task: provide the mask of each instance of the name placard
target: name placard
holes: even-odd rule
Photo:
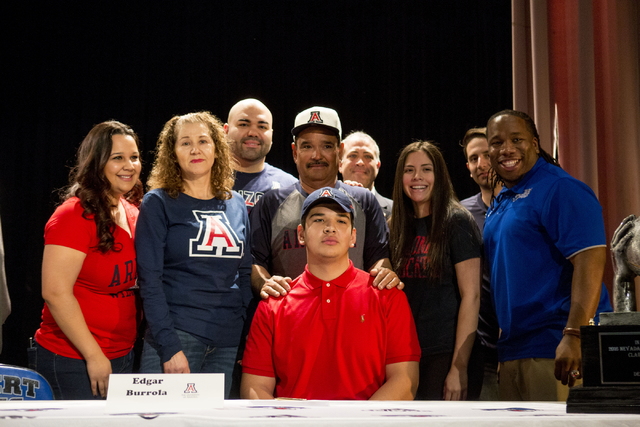
[[[601,383],[609,385],[618,384],[640,384],[640,332],[619,332],[599,332],[600,343]]]
[[[224,374],[110,374],[106,408],[107,413],[173,412],[187,410],[222,408],[224,404]]]

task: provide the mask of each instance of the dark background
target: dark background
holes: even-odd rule
[[[140,135],[144,155],[143,182],[151,166],[156,138],[164,123],[174,115],[207,109],[225,121],[230,107],[240,99],[254,97],[264,102],[273,113],[275,133],[269,162],[297,176],[290,149],[290,133],[296,113],[317,104],[338,110],[345,134],[352,130],[365,130],[380,144],[382,167],[375,186],[381,194],[391,197],[397,154],[403,146],[415,139],[434,139],[442,149],[458,196],[462,199],[478,192],[466,169],[459,141],[469,127],[483,126],[490,115],[512,105],[511,74],[511,13],[509,0],[385,1],[246,1],[120,2],[94,0],[85,2],[5,2],[0,8],[0,30],[2,51],[0,205],[6,255],[6,272],[13,308],[4,328],[4,347],[0,362],[25,365],[28,339],[38,329],[43,302],[39,290],[44,226],[58,201],[57,190],[66,185],[77,147],[93,125],[111,118],[127,123]]]

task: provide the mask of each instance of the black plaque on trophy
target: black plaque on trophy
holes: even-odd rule
[[[600,343],[601,379],[602,384],[618,385],[633,384],[640,385],[640,329],[635,332],[599,332]]]
[[[581,326],[582,367],[583,385],[571,388],[567,402],[567,413],[640,413],[640,325],[601,325],[599,326]]]
[[[640,325],[617,325],[613,326],[581,326],[582,363],[583,383],[585,387],[596,386],[616,386],[633,385],[640,386]]]

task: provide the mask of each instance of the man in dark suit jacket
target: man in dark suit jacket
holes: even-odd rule
[[[376,178],[381,164],[380,159],[380,150],[374,139],[369,135],[361,131],[354,131],[347,136],[343,141],[344,145],[343,154],[340,164],[340,172],[342,173],[344,181],[354,181],[360,183],[364,187],[368,189],[374,194],[384,213],[385,219],[388,219],[391,214],[393,202],[391,199],[384,197],[377,192],[374,186],[374,182]]]

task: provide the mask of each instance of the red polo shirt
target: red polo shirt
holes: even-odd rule
[[[373,276],[355,268],[351,265],[340,277],[328,282],[316,278],[307,270],[293,281],[291,291],[285,296],[261,301],[255,315],[247,342],[243,362],[243,373],[276,378],[275,396],[333,400],[368,399],[385,383],[385,365],[394,363],[420,360],[420,349],[413,319],[405,294],[397,289],[379,291],[372,286]]]

